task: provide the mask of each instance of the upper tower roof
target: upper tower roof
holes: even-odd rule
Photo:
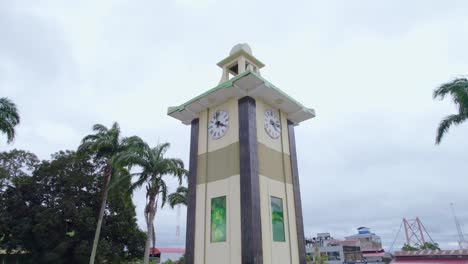
[[[262,77],[259,70],[265,65],[253,56],[251,48],[248,44],[237,44],[232,48],[229,56],[216,64],[224,70],[219,85],[192,99],[181,105],[168,108],[168,114],[186,124],[190,124],[192,120],[198,117],[198,113],[208,108],[211,108],[223,103],[232,97],[241,98],[245,96],[249,96],[261,100],[270,105],[279,109],[287,114],[289,120],[296,124],[311,118],[315,117],[315,112],[312,108],[307,108],[292,98]]]

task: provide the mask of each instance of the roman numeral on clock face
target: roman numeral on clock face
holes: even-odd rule
[[[227,111],[222,110],[218,110],[212,114],[210,119],[208,123],[208,132],[212,139],[216,140],[221,138],[227,133],[229,125],[229,115]]]
[[[266,110],[264,113],[264,126],[265,130],[270,137],[274,139],[278,138],[281,132],[281,127],[280,122],[276,114],[277,113],[272,110]]]

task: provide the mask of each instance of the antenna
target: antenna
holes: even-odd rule
[[[455,222],[459,238],[459,241],[458,241],[460,249],[468,249],[468,244],[465,239],[462,231],[461,226],[459,222],[455,212],[455,208],[453,203],[451,203],[451,207]]]

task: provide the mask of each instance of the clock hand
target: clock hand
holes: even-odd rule
[[[277,132],[278,130],[277,126],[276,128],[276,123],[272,120],[270,120],[270,123]]]

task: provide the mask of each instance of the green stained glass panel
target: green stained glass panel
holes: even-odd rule
[[[226,242],[226,197],[224,196],[222,197],[212,198],[211,201],[211,242]]]
[[[282,200],[281,198],[273,197],[272,195],[271,199],[272,217],[273,241],[277,241],[284,242],[285,240],[284,222],[283,211],[283,205]]]

